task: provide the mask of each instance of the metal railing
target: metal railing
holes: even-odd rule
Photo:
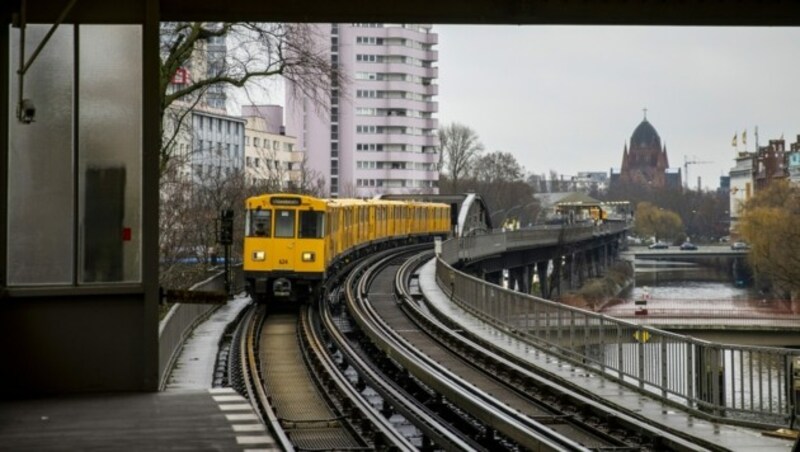
[[[168,377],[186,339],[198,324],[207,318],[215,310],[221,305],[207,304],[198,304],[176,303],[159,323],[159,390],[163,390],[166,385]],[[189,290],[216,291],[220,292],[224,291],[224,270],[205,280],[192,286]],[[243,287],[241,267],[233,269],[234,279],[234,288]]]
[[[718,344],[668,332],[557,303],[497,286],[457,270],[452,266],[467,256],[475,260],[484,252],[495,253],[506,246],[510,238],[492,235],[483,240],[452,239],[443,243],[442,251],[437,259],[437,282],[446,294],[464,309],[505,331],[582,366],[594,369],[605,376],[642,392],[706,417],[746,424],[783,425],[792,421],[795,402],[792,384],[792,361],[800,356],[800,350]],[[542,231],[542,236],[552,237],[549,232]]]
[[[544,225],[505,232],[501,230],[496,230],[488,234],[463,237],[456,240],[458,247],[458,260],[468,261],[506,252],[517,249],[534,248],[538,246],[551,246],[557,244],[570,244],[592,239],[600,236],[620,233],[629,227],[628,223],[620,222],[609,222],[598,226],[590,223],[583,223],[572,225]]]

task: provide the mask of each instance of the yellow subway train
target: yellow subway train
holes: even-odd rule
[[[351,259],[398,244],[428,240],[436,236],[446,236],[451,230],[450,206],[446,204],[410,201],[343,199],[322,199],[309,196],[288,194],[266,194],[246,199],[246,208],[243,268],[247,291],[256,302],[282,301],[300,301],[316,296],[326,277],[326,271],[337,268]]]

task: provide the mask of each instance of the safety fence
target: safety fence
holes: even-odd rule
[[[159,390],[163,389],[167,383],[167,379],[185,341],[197,325],[222,305],[216,304],[205,304],[175,303],[159,324]],[[220,271],[207,279],[193,286],[188,290],[197,291],[224,292],[224,271]],[[234,292],[243,285],[241,266],[232,269]]]
[[[793,419],[796,402],[792,372],[793,361],[800,366],[800,350],[719,344],[668,332],[600,314],[575,308],[494,285],[453,268],[465,255],[473,259],[481,257],[474,247],[495,252],[508,244],[508,238],[500,238],[493,247],[489,235],[484,238],[453,239],[443,243],[437,262],[437,282],[448,295],[464,309],[506,331],[576,364],[593,369],[607,377],[667,402],[678,405],[706,417],[751,424],[785,425]]]

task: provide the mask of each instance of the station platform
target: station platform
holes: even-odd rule
[[[784,439],[766,436],[759,430],[711,422],[682,411],[613,381],[603,378],[545,352],[521,345],[516,347],[517,341],[512,341],[500,331],[457,307],[439,287],[435,280],[435,260],[430,260],[421,268],[419,276],[419,288],[435,308],[456,322],[464,329],[479,335],[485,340],[497,343],[502,341],[507,351],[530,363],[555,382],[566,386],[583,388],[592,394],[639,415],[674,432],[684,432],[694,437],[733,451],[754,451],[765,452],[792,451],[795,440]]]
[[[0,451],[149,450],[280,451],[271,435],[260,422],[248,401],[232,389],[211,387],[218,345],[226,327],[250,301],[246,298],[237,298],[214,312],[206,321],[199,325],[185,343],[165,391],[152,393],[129,393],[97,394],[52,398],[0,402]]]

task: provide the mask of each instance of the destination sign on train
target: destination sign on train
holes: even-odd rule
[[[292,197],[272,197],[271,200],[271,204],[274,205],[293,206],[297,206],[301,204],[301,199]]]

